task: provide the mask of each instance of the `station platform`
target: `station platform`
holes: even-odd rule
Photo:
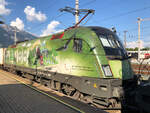
[[[0,70],[0,113],[89,113],[85,111],[84,111],[70,105],[69,107],[67,104],[62,103],[39,92],[25,85],[14,79],[9,77],[11,75],[7,76],[9,74],[4,74],[4,71]],[[99,110],[98,109],[97,113],[106,113],[105,111]],[[96,113],[96,111],[94,109],[93,112],[89,110],[90,113]],[[88,110],[89,109],[83,108],[84,109]]]

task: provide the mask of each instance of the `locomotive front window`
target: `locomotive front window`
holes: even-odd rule
[[[123,46],[121,42],[116,34],[116,33],[113,32],[107,29],[99,27],[90,27],[97,35],[99,39],[99,42],[100,40],[102,46],[103,46],[105,53],[107,57],[107,58],[114,59],[122,59],[120,60],[128,58],[127,54],[124,47]]]
[[[111,45],[107,39],[103,37],[100,38],[103,45],[103,46],[107,47],[111,47]]]
[[[106,35],[99,35],[99,38],[102,44],[106,54],[108,58],[116,58],[114,59],[119,58],[120,59],[121,57],[121,59],[126,57],[126,53],[122,45],[121,46],[121,42],[117,39],[119,38],[113,37],[113,35],[108,35],[110,34]]]
[[[118,41],[116,41],[117,45],[117,46],[121,48],[121,47]]]
[[[101,41],[103,46],[106,47],[116,48],[120,48],[121,47],[118,41],[113,39],[106,36],[100,35],[99,37]]]

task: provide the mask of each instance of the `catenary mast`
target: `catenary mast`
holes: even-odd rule
[[[75,11],[76,9],[75,14],[75,23],[77,24],[79,21],[79,0],[76,0],[75,3]]]

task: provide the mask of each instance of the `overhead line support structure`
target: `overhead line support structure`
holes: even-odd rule
[[[14,26],[14,31],[13,29],[14,33],[14,43],[16,46],[17,42],[17,36],[16,35],[18,34],[16,34],[18,31],[16,26]]]
[[[73,26],[67,29],[78,27],[81,22],[91,13],[93,13],[94,15],[95,10],[89,9],[79,9],[78,12],[78,14],[82,13],[86,13],[84,17]],[[67,7],[59,9],[62,13],[64,11],[68,12],[73,13],[71,14],[76,15],[76,9],[70,7]]]
[[[79,0],[76,0],[75,5],[75,10],[76,8],[75,15],[75,19],[76,25],[79,21]]]
[[[147,18],[143,19],[139,17],[137,18],[138,22],[137,20],[138,24],[138,60],[139,62],[141,57],[140,56],[141,43],[140,36],[140,27],[141,21],[150,21],[150,18]]]
[[[124,31],[124,47],[126,48],[127,47],[126,40],[126,35],[127,31]]]
[[[92,10],[88,10],[87,14],[77,23],[76,24],[74,27],[76,27],[87,17],[90,13],[94,13],[96,11]]]

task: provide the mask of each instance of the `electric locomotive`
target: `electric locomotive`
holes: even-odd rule
[[[72,96],[78,99],[94,104],[102,105],[106,107],[115,107],[120,104],[120,103],[125,96],[127,90],[132,88],[131,84],[136,84],[133,74],[129,59],[125,50],[118,37],[115,33],[108,29],[102,27],[90,26],[88,27],[79,27],[68,29],[62,32],[48,36],[39,38],[32,40],[19,43],[16,45],[10,46],[6,49],[5,54],[5,63],[4,65],[5,69],[16,71],[22,75],[26,75],[33,76],[35,80],[39,81],[44,84],[54,89],[62,92],[67,95]]]

